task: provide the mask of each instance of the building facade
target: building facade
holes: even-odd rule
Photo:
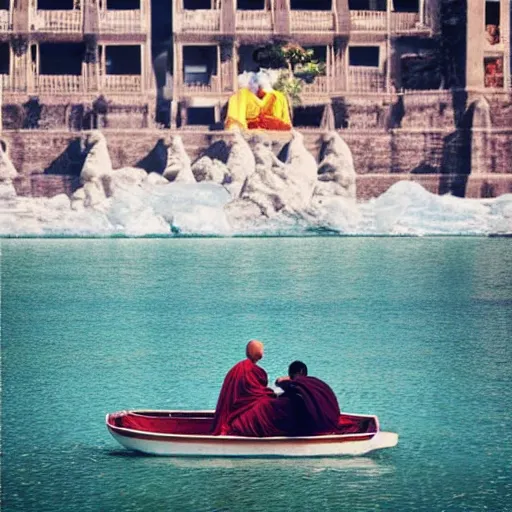
[[[0,79],[3,93],[3,129],[37,128],[81,130],[99,127],[124,128],[145,128],[154,126],[155,95],[151,59],[150,0],[0,0]]]
[[[237,87],[237,75],[244,71],[256,71],[258,66],[253,59],[254,50],[270,41],[301,44],[304,48],[313,49],[316,59],[325,64],[325,73],[303,87],[302,94],[303,109],[316,110],[318,114],[337,97],[367,97],[384,98],[403,88],[408,59],[420,59],[431,50],[433,38],[439,33],[439,0],[178,0],[173,3],[174,44],[173,97],[176,107],[172,116],[172,126],[185,126],[200,121],[208,111],[211,121],[220,122],[222,106]]]

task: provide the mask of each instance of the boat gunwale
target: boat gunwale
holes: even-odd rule
[[[373,432],[338,434],[330,434],[310,436],[283,436],[261,437],[219,435],[191,434],[182,434],[164,433],[144,431],[117,426],[109,422],[109,417],[112,415],[129,414],[127,413],[137,414],[137,410],[126,410],[115,413],[107,413],[105,420],[107,428],[121,436],[130,437],[139,437],[143,436],[148,440],[158,441],[162,438],[167,441],[177,441],[181,440],[213,442],[218,443],[227,441],[238,442],[274,443],[279,442],[289,443],[298,442],[337,442],[366,441],[370,440],[381,431],[377,416],[364,414],[350,414],[341,413],[347,416],[370,418],[374,418],[377,429]],[[159,410],[140,410],[141,412],[152,413],[150,412],[163,413],[213,413],[214,411],[207,410],[199,411]]]

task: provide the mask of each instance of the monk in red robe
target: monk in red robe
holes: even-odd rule
[[[307,436],[325,434],[334,434],[340,432],[340,410],[337,398],[331,387],[319,378],[307,376],[307,367],[302,361],[295,361],[289,365],[289,376],[277,379],[276,384],[284,390],[282,398],[291,400],[294,417],[293,422],[295,426],[295,435]]]
[[[256,364],[263,356],[264,344],[257,340],[251,340],[248,344],[246,350],[247,358],[234,366],[225,377],[218,400],[212,427],[212,435],[234,435],[260,437],[287,435],[291,428],[288,424],[292,416],[289,401],[278,399],[272,389],[267,387],[268,379],[266,372]]]

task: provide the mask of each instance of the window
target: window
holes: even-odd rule
[[[215,123],[214,107],[189,107],[187,110],[187,125],[211,125]]]
[[[81,75],[83,58],[85,50],[85,46],[81,43],[43,43],[39,45],[40,66],[39,73],[43,75]],[[37,46],[32,46],[34,51]],[[34,61],[34,55],[32,57]]]
[[[113,45],[105,47],[105,60],[106,74],[113,75],[141,75],[141,47],[137,45]]]
[[[332,0],[290,0],[290,6],[292,10],[319,10],[330,11],[332,8]]]
[[[189,10],[210,9],[211,9],[211,0],[184,0],[184,9]]]
[[[442,82],[442,78],[435,54],[429,55],[406,54],[401,57],[401,85],[403,89],[410,90],[428,90],[439,89]]]
[[[487,1],[485,5],[485,33],[487,42],[491,45],[500,43],[500,1]]]
[[[349,10],[363,10],[382,11],[386,11],[386,0],[349,0],[348,5],[349,3]]]
[[[43,10],[72,10],[74,7],[74,0],[37,0],[37,8]]]
[[[259,47],[248,45],[241,45],[238,50],[238,74],[245,72],[243,71],[253,72],[257,72],[260,67],[271,67],[271,63],[264,59],[260,62],[259,57],[260,53],[257,52],[262,51]]]
[[[185,83],[190,84],[209,84],[209,79],[208,70],[206,65],[187,65],[187,63],[184,67],[184,79]]]
[[[211,76],[217,74],[217,48],[214,46],[185,46],[183,49],[183,59],[184,65],[183,70],[185,83],[194,83],[205,84],[209,83]]]
[[[118,10],[140,10],[140,0],[107,0],[106,5],[107,9]]]
[[[237,0],[237,9],[242,10],[261,10],[265,9],[265,0]]]
[[[320,127],[323,115],[324,110],[324,106],[309,106],[305,107],[295,107],[293,110],[293,122],[294,126],[311,127]]]
[[[0,43],[0,75],[8,75],[10,70],[10,51],[8,43]]]
[[[10,6],[10,0],[0,0],[0,10],[9,10]]]
[[[392,10],[395,12],[411,12],[415,13],[419,12],[419,0],[392,0]]]
[[[349,49],[349,66],[379,67],[379,46],[350,46]]]
[[[484,84],[486,88],[503,88],[504,86],[503,61],[503,57],[489,57],[484,59]]]

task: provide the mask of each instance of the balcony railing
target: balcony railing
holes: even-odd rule
[[[356,10],[350,11],[351,19],[351,29],[355,31],[374,31],[383,32],[387,31],[388,26],[387,19],[387,11]],[[419,13],[397,12],[390,12],[390,23],[389,27],[391,32],[414,32],[426,28],[419,25],[420,18]]]
[[[115,33],[119,34],[142,33],[146,32],[147,29],[145,19],[141,10],[100,10],[99,15],[99,28],[102,33]]]
[[[10,29],[10,14],[8,10],[3,9],[1,10],[0,11],[0,32],[8,32]]]
[[[136,93],[142,91],[142,77],[139,75],[103,75],[101,78],[101,90],[106,92],[117,93]]]
[[[358,31],[387,31],[387,13],[384,11],[356,10],[350,10],[351,26],[351,30]]]
[[[236,11],[236,30],[244,32],[254,31],[259,32],[266,32],[272,30],[272,13],[268,11]]]
[[[291,10],[290,14],[291,32],[303,32],[334,31],[334,13],[331,11],[297,11]]]
[[[349,92],[385,92],[385,76],[383,72],[378,69],[350,67],[348,72]]]
[[[10,91],[12,88],[12,78],[10,75],[6,74],[1,74],[0,77],[0,81],[1,89],[4,91]]]
[[[34,81],[34,87],[37,92],[50,94],[69,93],[76,93],[83,92],[85,89],[83,77],[80,75],[36,75]]]
[[[37,10],[37,9],[32,12],[31,19],[31,25],[33,26],[33,30],[37,31],[63,33],[76,32],[82,32],[82,10]]]
[[[181,87],[182,93],[187,95],[192,94],[200,94],[219,93],[221,90],[219,77],[215,75],[212,75],[208,84],[196,83],[183,83]]]
[[[406,32],[415,31],[421,28],[425,28],[419,25],[420,18],[418,13],[407,13],[403,12],[399,13],[395,12],[391,12],[391,28],[392,32]]]
[[[220,10],[209,9],[205,10],[186,10],[177,13],[176,20],[174,21],[175,25],[174,32],[218,32],[220,29]]]
[[[330,86],[330,77],[324,76],[317,76],[312,84],[304,84],[302,90],[302,94],[307,95],[316,95],[327,94],[330,89],[329,84]]]

